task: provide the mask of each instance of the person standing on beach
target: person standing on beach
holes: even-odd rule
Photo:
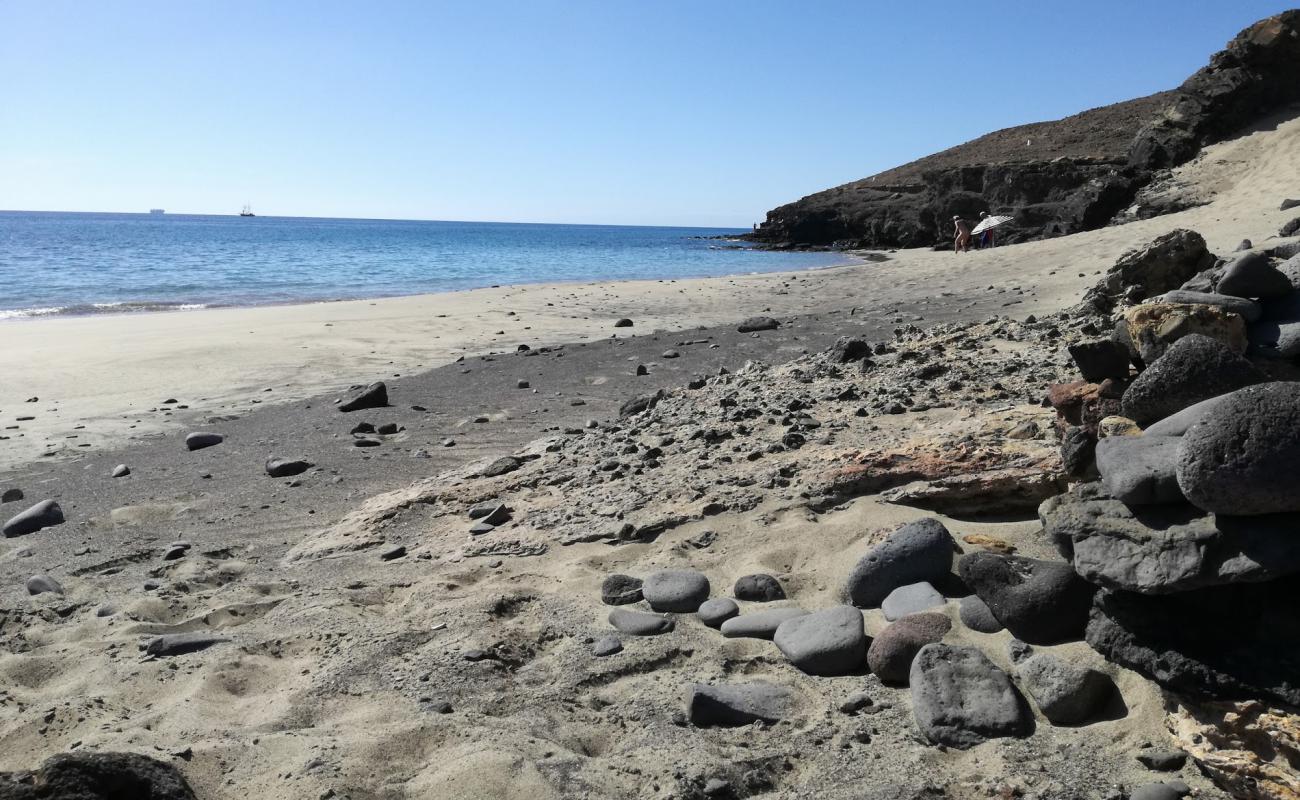
[[[970,228],[960,216],[954,216],[954,252],[968,252],[970,246],[971,238]]]

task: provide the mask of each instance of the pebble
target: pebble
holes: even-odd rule
[[[397,559],[407,555],[407,548],[401,544],[381,551],[380,556],[381,561],[388,561]]]
[[[288,459],[269,456],[265,464],[265,471],[270,477],[277,478],[294,476],[303,473],[313,465],[305,459]]]
[[[606,577],[602,583],[601,592],[601,601],[607,605],[626,605],[642,601],[642,579],[622,574],[613,574]]]
[[[111,475],[112,478],[118,478],[127,476],[131,474],[131,471],[127,465],[123,464],[119,464],[112,470]]]
[[[898,587],[885,598],[881,605],[881,609],[887,621],[897,620],[905,616],[944,606],[947,600],[929,582],[925,581]]]
[[[610,635],[601,638],[593,645],[592,652],[595,657],[602,657],[612,655],[620,652],[624,649],[622,642],[617,636]]]
[[[397,423],[390,422],[379,425],[376,429],[376,433],[380,435],[390,436],[398,433],[400,429]]]
[[[748,638],[771,639],[781,624],[791,619],[805,615],[809,612],[799,608],[787,607],[759,611],[734,617],[723,622],[720,629],[724,636],[730,638]]]
[[[777,647],[795,667],[808,674],[824,676],[849,674],[861,670],[866,660],[867,643],[862,612],[853,606],[841,605],[788,619],[779,625],[773,636],[773,640]]]
[[[1179,800],[1191,791],[1185,784],[1163,783],[1151,783],[1135,788],[1129,796],[1129,800]]]
[[[772,317],[764,316],[754,316],[743,321],[737,326],[737,331],[741,333],[747,333],[777,329],[780,323]]]
[[[189,548],[186,546],[178,546],[174,545],[163,551],[162,560],[167,561],[180,559],[185,555]]]
[[[356,447],[363,448],[377,447],[382,445],[381,440],[365,437],[354,439],[353,445]]]
[[[617,328],[632,327],[634,322],[628,318],[620,318],[614,323],[613,327]]]
[[[644,579],[642,587],[643,596],[654,610],[664,612],[694,613],[707,598],[711,589],[707,577],[698,571],[685,569],[659,571],[651,574]]]
[[[21,489],[13,488],[4,491],[0,496],[0,502],[5,503],[14,502],[22,500],[25,495]]]
[[[64,594],[64,590],[61,584],[56,580],[44,574],[31,576],[26,582],[26,588],[29,594],[34,596],[44,593]]]
[[[224,436],[220,434],[209,432],[192,432],[185,437],[185,445],[188,450],[193,451],[211,447],[224,442]]]
[[[350,412],[363,409],[387,407],[389,402],[386,384],[380,381],[358,389],[344,399],[339,403],[338,408],[341,412]]]
[[[496,526],[485,522],[480,521],[470,527],[469,532],[471,535],[478,536],[490,533],[495,530]]]
[[[738,605],[729,598],[715,598],[706,601],[700,606],[696,613],[701,622],[709,627],[718,628],[727,620],[737,616],[740,612]]]
[[[959,618],[966,627],[977,632],[992,634],[1001,631],[1004,627],[993,614],[986,603],[977,596],[972,594],[962,598],[959,603]]]
[[[608,620],[611,625],[622,633],[639,636],[647,636],[663,634],[673,631],[676,623],[670,618],[655,614],[619,608],[615,608],[608,616]]]
[[[43,529],[61,524],[66,520],[58,503],[53,500],[46,500],[32,506],[10,518],[0,529],[4,537],[14,537],[31,534]]]
[[[733,593],[737,600],[756,602],[767,602],[784,599],[786,595],[778,580],[773,576],[766,574],[753,574],[740,577],[734,585]]]

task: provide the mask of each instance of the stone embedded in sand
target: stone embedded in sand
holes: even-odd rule
[[[694,613],[709,596],[710,585],[706,576],[696,570],[680,569],[678,570],[664,570],[652,573],[644,579],[642,586],[643,596],[654,610],[663,612]]]
[[[61,584],[50,576],[41,574],[30,577],[26,582],[26,588],[29,595],[36,595],[44,593],[64,594],[64,590]]]
[[[521,379],[516,382],[516,389],[527,389],[531,388],[530,381]]]
[[[674,359],[679,357],[680,353],[676,350],[670,349],[671,350],[664,351],[661,355],[662,358],[667,359]]]
[[[649,636],[663,634],[673,631],[675,627],[675,620],[659,615],[619,608],[615,608],[608,616],[608,620],[611,625],[622,633],[639,636]]]
[[[114,468],[110,474],[111,477],[116,478],[124,477],[130,475],[131,471],[127,465],[123,464],[119,464]]]
[[[868,642],[865,632],[862,612],[855,607],[843,605],[791,618],[780,624],[774,633],[773,641],[794,666],[808,674],[825,676],[848,674],[861,670],[865,662]]]
[[[768,609],[734,617],[723,622],[720,629],[724,636],[730,638],[750,638],[771,639],[781,624],[791,619],[807,615],[809,613],[801,608],[787,607],[786,608]]]
[[[747,319],[740,323],[737,328],[738,332],[743,333],[747,333],[777,329],[780,324],[776,319],[766,316],[755,316]]]
[[[1152,748],[1140,752],[1136,755],[1136,759],[1150,770],[1157,771],[1173,771],[1180,770],[1187,761],[1187,753],[1181,750],[1173,749],[1162,749]]]
[[[1112,497],[1129,505],[1146,505],[1182,502],[1184,498],[1176,477],[1177,458],[1181,437],[1155,436],[1148,435],[1109,437],[1099,440],[1095,453],[1096,464],[1106,490]]]
[[[1226,311],[1241,316],[1246,323],[1256,322],[1261,317],[1263,310],[1260,304],[1246,298],[1211,292],[1202,292],[1179,289],[1165,293],[1156,300],[1161,303],[1183,305],[1207,305],[1220,307]]]
[[[265,471],[270,477],[277,478],[299,475],[309,469],[313,464],[305,459],[291,459],[269,456],[265,464]]]
[[[1153,423],[1204,400],[1264,381],[1266,377],[1254,365],[1219,342],[1204,336],[1194,334],[1178,339],[1166,353],[1137,377],[1124,393],[1122,403],[1124,415],[1143,425]]]
[[[946,599],[928,582],[924,581],[895,588],[882,602],[881,609],[887,621],[898,620],[908,615],[922,612],[945,605]]]
[[[914,716],[921,731],[931,742],[965,750],[993,738],[1028,735],[1033,729],[1032,718],[1008,677],[976,648],[935,643],[924,646],[912,662],[909,675]]]
[[[1072,725],[1086,722],[1094,717],[1111,698],[1115,690],[1114,682],[1104,673],[1063,660],[1053,655],[1043,653],[1031,656],[1019,664],[1017,670],[1022,685],[1048,720],[1057,725]]]
[[[998,620],[1016,637],[1035,644],[1052,644],[1081,638],[1095,588],[1079,578],[1069,564],[978,551],[962,557],[957,566],[962,579],[988,606]]]
[[[504,524],[510,520],[511,509],[504,504],[496,502],[489,502],[472,507],[467,515],[471,518],[493,526]]]
[[[882,682],[895,685],[907,685],[911,665],[917,653],[926,645],[938,642],[951,630],[951,622],[946,615],[935,613],[920,613],[905,617],[888,626],[873,639],[867,653],[867,663],[871,670]]]
[[[166,561],[175,560],[184,557],[190,548],[188,545],[170,545],[163,553],[162,560]]]
[[[380,435],[389,436],[397,434],[400,430],[399,424],[392,422],[378,425],[375,432]]]
[[[696,612],[698,618],[704,624],[713,628],[719,628],[723,623],[739,614],[739,606],[729,598],[714,598],[703,603]]]
[[[620,407],[619,416],[624,417],[632,416],[653,408],[665,395],[662,389],[652,394],[639,396],[626,400]]]
[[[14,537],[31,534],[45,528],[61,524],[65,521],[64,515],[58,503],[52,500],[46,500],[34,505],[12,517],[3,525],[2,532],[5,537]]]
[[[479,473],[481,477],[495,477],[507,474],[520,468],[523,462],[518,458],[511,456],[505,456],[497,459],[492,462]]]
[[[1291,284],[1285,275],[1272,265],[1264,254],[1256,252],[1247,252],[1233,258],[1223,267],[1216,289],[1217,293],[1243,298],[1253,298],[1268,299],[1285,296],[1293,291]]]
[[[614,323],[613,327],[617,328],[632,327],[634,323],[631,319],[627,318],[620,318]]]
[[[642,592],[642,579],[622,574],[613,574],[606,577],[602,583],[601,592],[602,602],[608,605],[625,605],[638,602],[643,599]]]
[[[1189,501],[1200,508],[1221,515],[1257,515],[1300,511],[1300,383],[1275,382],[1251,387],[1235,393],[1224,402],[1216,406],[1182,437],[1177,456],[1177,482]]]
[[[353,444],[355,447],[364,448],[378,447],[382,445],[382,441],[377,439],[366,437],[354,439]]]
[[[691,685],[687,702],[687,716],[693,725],[703,727],[716,725],[723,726],[737,726],[748,725],[758,721],[775,724],[793,711],[795,697],[789,689],[769,683],[756,681],[713,686],[701,684]]]
[[[592,652],[595,657],[603,657],[615,654],[620,652],[624,649],[622,642],[617,636],[611,635],[600,638],[593,646]]]
[[[379,556],[381,561],[389,561],[398,559],[407,555],[407,548],[403,545],[395,545],[380,552]]]
[[[736,581],[733,591],[734,596],[740,600],[755,602],[767,602],[784,599],[786,595],[778,580],[773,576],[761,573],[743,576]]]
[[[363,434],[372,434],[376,433],[376,428],[371,422],[361,422],[354,426],[349,432],[354,435]]]
[[[905,524],[889,535],[887,539],[868,552],[858,563],[847,581],[846,596],[853,605],[860,607],[876,607],[897,587],[921,581],[940,581],[950,573],[956,543],[940,521],[933,518],[925,518]]]
[[[1146,784],[1135,788],[1129,796],[1129,800],[1179,800],[1191,791],[1184,784],[1180,783],[1156,783]]]
[[[0,496],[0,503],[15,502],[24,499],[24,494],[21,489],[11,488],[4,491]]]
[[[1004,629],[1002,623],[998,621],[986,603],[976,595],[968,595],[959,601],[959,618],[963,625],[974,631],[984,633],[996,633]]]
[[[143,800],[196,800],[196,796],[176,766],[139,754],[119,752],[86,752],[78,750],[52,756],[45,761],[27,783],[5,783],[3,796],[8,800],[115,800],[129,798]]]
[[[185,437],[185,442],[186,448],[190,451],[194,451],[218,445],[224,441],[224,436],[220,434],[211,432],[192,432]]]
[[[350,412],[363,409],[388,407],[389,401],[386,384],[381,381],[359,388],[339,403],[338,408],[341,412]]]
[[[150,641],[145,648],[146,655],[161,657],[178,655],[205,649],[213,645],[230,641],[228,638],[203,632],[165,634],[157,637]]]
[[[1086,382],[1099,383],[1107,378],[1126,379],[1129,373],[1130,354],[1124,345],[1111,339],[1097,339],[1082,341],[1068,346],[1068,351]]]

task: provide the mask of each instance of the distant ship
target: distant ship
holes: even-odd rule
[[[239,216],[244,217],[254,217],[255,215],[251,210],[251,206],[246,203],[241,211]]]
[[[165,212],[165,210],[160,208],[153,208],[148,212],[152,215],[163,215]]]

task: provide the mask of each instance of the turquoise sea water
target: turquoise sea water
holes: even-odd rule
[[[675,278],[822,267],[845,262],[845,256],[832,253],[776,253],[753,250],[731,241],[705,238],[744,232],[724,229],[217,216],[29,212],[0,212],[0,319],[66,314],[81,314],[320,301],[418,294],[494,285],[536,282]]]

